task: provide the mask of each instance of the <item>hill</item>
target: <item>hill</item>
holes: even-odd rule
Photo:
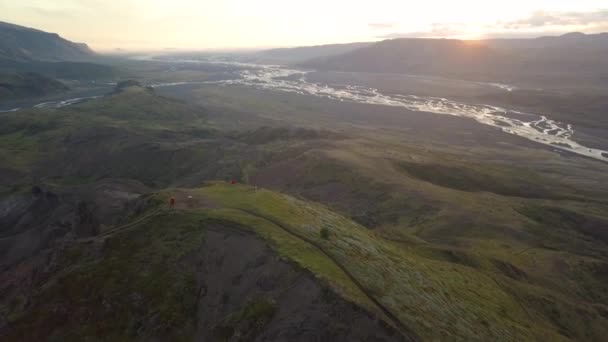
[[[469,44],[465,41],[442,39],[397,39],[384,41],[338,56],[331,56],[302,64],[308,66],[314,66],[323,69],[346,71],[365,71],[411,73],[431,72],[436,73],[443,73],[458,69],[472,70],[477,67],[485,65],[493,58],[497,58],[487,46],[480,44]]]
[[[69,88],[59,81],[34,73],[19,73],[17,74],[0,74],[0,101],[17,99],[29,97],[39,97],[62,92],[69,90]]]
[[[7,60],[28,61],[32,60],[45,61],[79,61],[91,59],[95,54],[86,44],[71,42],[61,37],[55,33],[50,33],[34,29],[3,22],[0,22],[0,60]]]
[[[200,97],[209,107],[200,107],[163,97],[135,82],[125,82],[107,96],[60,109],[39,109],[3,114],[0,141],[0,333],[2,340],[81,340],[89,338],[121,340],[341,340],[480,340],[601,340],[606,333],[607,205],[604,163],[575,157],[556,157],[554,152],[523,145],[515,138],[482,128],[474,135],[458,126],[467,123],[451,117],[441,126],[426,115],[375,107],[373,118],[362,114],[366,129],[356,130],[358,113],[368,113],[369,108],[335,101],[322,112],[323,99],[314,103],[295,94],[272,101],[271,94],[226,87]],[[222,122],[252,122],[252,112],[276,117],[282,125],[297,118],[298,128],[276,126],[223,130]],[[407,120],[411,128],[407,135],[398,129],[400,120]],[[166,208],[171,195],[178,201],[175,209]],[[230,179],[256,186],[230,185]],[[310,120],[324,129],[309,127],[304,120]],[[442,137],[443,144],[432,143],[434,135]],[[230,98],[236,90],[241,102]]]
[[[345,278],[340,269],[312,246],[292,237],[269,222],[226,208],[209,209],[202,194],[192,191],[196,198],[186,207],[186,191],[172,189],[180,192],[180,209],[165,210],[165,194],[148,195],[139,200],[132,211],[123,213],[130,216],[119,226],[101,231],[97,236],[64,240],[64,245],[50,254],[56,261],[53,272],[36,277],[39,284],[32,286],[17,282],[21,276],[12,272],[10,281],[3,280],[3,290],[15,295],[4,312],[11,326],[3,331],[3,340],[16,341],[50,338],[65,340],[80,340],[95,336],[102,339],[148,340],[153,339],[222,341],[231,339],[246,340],[269,340],[286,339],[298,341],[339,336],[341,340],[364,340],[395,341],[404,340],[394,328],[375,319],[372,313],[365,311],[334,293],[329,282],[319,281],[309,267],[326,277],[336,278],[356,292],[356,287]],[[50,192],[36,194],[39,202],[49,202]],[[27,262],[30,267],[41,267],[40,262],[34,259]],[[283,248],[282,258],[278,258],[276,248]],[[23,295],[31,299],[32,303],[22,303]],[[64,295],[69,288],[70,296]],[[350,326],[355,321],[358,327]]]
[[[554,82],[559,79],[574,83],[583,81],[605,83],[608,67],[608,63],[603,57],[608,51],[608,35],[604,34],[591,35],[579,34],[569,34],[558,37],[543,37],[535,39],[465,41],[445,39],[396,39],[383,41],[370,46],[339,55],[313,59],[300,65],[321,70],[354,71],[389,73],[422,74],[462,78],[485,81],[520,82]]]
[[[66,241],[52,255],[54,272],[36,276],[37,285],[17,282],[26,275],[14,273],[4,289],[31,299],[27,304],[16,296],[5,309],[11,321],[6,340],[27,340],[51,336],[60,339],[78,340],[95,335],[100,338],[152,338],[221,340],[239,338],[246,340],[287,338],[304,341],[313,336],[340,336],[339,340],[366,339],[372,335],[381,340],[430,340],[440,338],[455,340],[568,340],[554,328],[552,319],[539,314],[546,299],[525,272],[511,265],[479,256],[443,251],[430,246],[403,247],[319,205],[268,191],[222,183],[213,183],[205,187],[193,189],[170,189],[143,197],[132,205],[124,221],[113,227],[98,226],[98,233]],[[178,208],[169,211],[164,203],[169,196],[177,197]],[[558,297],[554,315],[566,314]],[[86,209],[82,209],[78,221],[86,223]],[[41,261],[30,261],[23,266],[33,267]],[[385,325],[378,324],[373,317],[381,318]],[[349,326],[354,319],[356,327]]]

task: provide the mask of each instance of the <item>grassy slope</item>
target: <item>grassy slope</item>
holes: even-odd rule
[[[198,196],[204,196],[221,207],[208,211],[221,218],[235,221],[253,228],[270,242],[281,254],[293,259],[331,283],[336,290],[347,298],[374,310],[352,283],[338,272],[327,269],[331,264],[319,264],[324,258],[304,256],[301,251],[306,245],[265,222],[242,211],[254,212],[275,220],[313,241],[342,265],[385,307],[397,316],[402,323],[424,339],[492,340],[536,340],[543,339],[558,340],[576,336],[597,339],[603,332],[605,319],[599,315],[593,305],[574,300],[572,294],[567,292],[568,286],[552,286],[548,283],[554,274],[527,274],[511,263],[531,262],[523,253],[504,253],[504,249],[494,239],[482,239],[471,241],[474,247],[468,250],[452,250],[430,245],[418,244],[407,246],[384,239],[381,235],[367,229],[319,205],[268,191],[255,191],[251,188],[217,184],[193,192]],[[526,251],[539,255],[532,262],[553,262],[553,256],[544,249]],[[595,280],[580,272],[577,286],[592,285]],[[555,251],[570,262],[581,262],[581,258]],[[323,227],[330,231],[330,240],[323,239],[319,233]],[[600,285],[594,289],[585,289],[597,294]],[[574,296],[585,295],[585,290]]]
[[[194,167],[187,162],[194,156],[205,157],[205,150],[194,148],[192,141],[203,139],[213,133],[205,123],[205,113],[200,107],[190,106],[154,95],[144,88],[135,87],[118,94],[58,110],[38,109],[2,114],[3,125],[0,129],[0,156],[3,160],[1,167],[21,174],[21,182],[13,182],[12,186],[29,183],[33,179],[41,179],[47,182],[78,183],[110,176],[128,178],[139,178],[148,183],[162,183],[174,178],[173,173],[188,172],[182,168]],[[0,192],[9,192],[13,188],[5,187]],[[172,167],[183,161],[180,168]]]
[[[291,227],[308,238],[313,240],[349,270],[380,302],[397,316],[408,327],[424,338],[432,338],[468,340],[487,340],[491,339],[514,340],[549,338],[556,340],[560,338],[545,320],[539,317],[531,317],[510,294],[503,289],[492,276],[465,266],[422,256],[413,249],[407,249],[379,237],[373,232],[321,206],[268,191],[254,191],[250,188],[217,184],[198,191],[200,193],[223,206],[254,211],[267,215]],[[344,285],[338,285],[345,280],[332,277],[332,272],[327,272],[323,277],[334,283],[342,294],[361,304],[361,298],[353,297],[356,293],[344,292]],[[222,217],[252,224],[252,217],[221,209]],[[270,239],[282,254],[292,257],[292,249],[271,235]],[[314,258],[297,260],[306,267],[319,274],[318,262]],[[329,229],[331,238],[327,240],[321,238],[319,231],[323,226]],[[268,237],[267,231],[261,235]]]
[[[418,221],[411,221],[411,211],[395,221],[386,221],[379,232],[388,238],[407,242],[405,246],[412,247],[419,253],[439,260],[465,265],[495,276],[498,282],[532,314],[547,317],[562,335],[587,339],[600,339],[605,319],[605,285],[601,285],[602,271],[606,264],[606,242],[600,235],[606,232],[608,221],[605,215],[605,204],[593,204],[584,198],[594,198],[593,192],[585,192],[581,186],[576,195],[581,202],[559,199],[575,194],[567,188],[550,187],[558,193],[541,192],[546,199],[529,199],[501,196],[486,192],[469,192],[442,186],[428,181],[420,182],[399,174],[401,168],[386,166],[376,158],[361,161],[347,158],[342,150],[340,160],[349,160],[350,167],[360,170],[371,169],[364,172],[369,177],[367,182],[355,182],[360,187],[376,187],[384,182],[390,184],[388,199],[382,200],[385,212],[397,211],[404,206],[390,200],[399,196],[414,197],[418,202],[434,203],[439,210]],[[502,177],[504,182],[497,187],[518,189],[517,176]],[[453,165],[447,158],[434,159],[444,165]],[[458,179],[456,172],[450,176],[466,184],[468,177]],[[424,177],[432,181],[433,170],[428,170]],[[460,164],[465,173],[476,170]],[[503,168],[498,176],[508,174],[509,168]],[[373,193],[362,189],[361,194]],[[430,156],[428,152],[420,159]],[[428,243],[420,243],[420,238]]]
[[[62,259],[64,270],[55,277],[33,301],[39,304],[33,312],[20,313],[17,306],[8,312],[11,319],[16,321],[16,333],[34,329],[42,337],[58,326],[51,337],[72,341],[102,331],[115,333],[114,338],[124,338],[143,327],[154,325],[157,333],[174,340],[186,338],[193,333],[193,306],[197,290],[193,284],[194,270],[180,266],[182,258],[195,249],[203,238],[206,222],[232,222],[242,229],[250,229],[260,235],[282,256],[292,260],[315,274],[345,298],[383,317],[382,312],[325,252],[357,279],[366,291],[397,317],[405,326],[423,339],[478,340],[501,340],[562,339],[545,319],[531,314],[491,276],[467,266],[446,262],[397,245],[378,236],[373,232],[319,205],[265,190],[256,191],[249,187],[217,183],[207,187],[191,190],[169,190],[205,199],[213,205],[208,208],[182,209],[146,220],[113,235],[104,244],[105,257],[100,261],[95,258],[90,245],[79,245],[66,250]],[[270,217],[320,246],[324,253],[309,243],[292,235],[273,223],[243,210]],[[84,312],[93,308],[88,321],[71,321],[67,313]],[[323,226],[330,231],[330,239],[323,239],[319,233]],[[156,195],[159,203],[166,198],[167,192]]]
[[[444,263],[466,266],[494,279],[534,319],[544,321],[565,337],[600,341],[605,333],[606,307],[604,279],[608,262],[603,234],[608,228],[605,164],[571,156],[562,156],[543,148],[483,127],[462,125],[445,118],[439,123],[427,126],[421,114],[397,112],[389,108],[354,106],[321,100],[313,103],[309,98],[243,89],[224,89],[220,95],[202,86],[198,93],[204,101],[222,99],[215,104],[246,116],[261,116],[294,125],[334,129],[356,137],[293,155],[257,169],[250,181],[327,204],[333,209],[375,230],[376,234],[420,256]],[[534,322],[533,329],[543,329]],[[559,223],[563,215],[566,225]]]

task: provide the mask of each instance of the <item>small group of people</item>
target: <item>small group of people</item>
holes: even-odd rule
[[[173,209],[174,207],[175,209],[176,201],[176,200],[174,196],[170,196],[169,201],[169,208]],[[193,197],[194,196],[190,195],[186,198],[188,198],[187,203],[188,207],[192,207],[193,205]]]

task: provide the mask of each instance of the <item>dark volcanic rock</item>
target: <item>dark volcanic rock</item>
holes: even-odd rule
[[[146,191],[146,188],[137,182],[105,180],[90,185],[58,190],[50,190],[41,185],[34,185],[29,193],[15,195],[3,198],[0,202],[0,269],[11,267],[22,261],[51,249],[62,241],[76,237],[90,237],[98,234],[101,224],[110,225],[114,223],[122,217],[127,203]]]
[[[265,341],[401,341],[400,335],[365,311],[347,302],[322,285],[310,274],[282,260],[261,240],[250,234],[219,225],[209,228],[200,261],[202,265],[201,284],[202,291],[198,305],[198,340],[212,341],[218,338],[218,332],[230,340],[240,336],[244,340]],[[254,327],[251,321],[231,319],[245,306],[250,305],[261,298],[268,301],[273,308],[262,329]]]
[[[74,224],[73,231],[77,237],[87,237],[97,235],[99,232],[99,223],[97,219],[94,214],[85,201],[80,201],[77,206],[76,218]]]
[[[144,86],[139,82],[134,80],[125,80],[127,81],[122,81],[116,84],[115,91],[118,92],[119,92],[126,88],[131,87],[140,87]]]
[[[113,94],[117,94],[121,93],[130,88],[136,87],[143,88],[144,88],[144,85],[137,81],[133,80],[125,80],[127,81],[122,81],[117,84],[113,92]],[[145,89],[151,92],[153,92],[153,88],[151,87],[145,87]]]

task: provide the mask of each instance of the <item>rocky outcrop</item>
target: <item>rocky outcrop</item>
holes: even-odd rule
[[[133,88],[139,88],[144,89],[149,92],[153,92],[154,91],[152,87],[145,87],[144,85],[137,81],[133,80],[127,80],[119,82],[118,82],[113,91],[112,94],[118,94],[122,93],[127,90]]]
[[[56,239],[60,239],[70,232],[73,213],[73,208],[62,200],[58,194],[35,186],[31,193],[11,196],[0,201],[0,269],[12,266],[24,259],[28,258],[49,247]]]
[[[73,227],[73,231],[76,236],[81,238],[84,237],[96,236],[99,232],[99,222],[97,218],[89,206],[86,201],[80,201],[77,206],[76,210],[75,221]]]
[[[121,219],[124,214],[125,204],[148,190],[138,182],[107,179],[89,185],[54,189],[41,185],[32,186],[29,192],[11,195],[0,200],[0,341],[10,329],[10,321],[15,319],[14,315],[9,315],[5,310],[19,312],[29,309],[35,292],[61,269],[66,249],[78,244],[85,237],[94,237],[100,233],[103,227]]]

